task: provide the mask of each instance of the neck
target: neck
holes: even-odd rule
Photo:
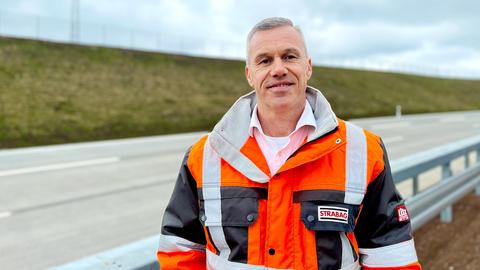
[[[262,105],[258,104],[257,111],[258,118],[262,127],[263,131],[267,136],[276,137],[282,137],[287,136],[294,131],[298,121],[303,113],[304,106],[298,106],[291,108],[270,109]]]

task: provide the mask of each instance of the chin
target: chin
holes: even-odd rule
[[[291,108],[291,107],[293,104],[293,102],[289,100],[277,100],[270,103],[271,106],[270,107],[276,110],[285,110]]]

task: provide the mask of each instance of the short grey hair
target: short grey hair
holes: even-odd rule
[[[300,35],[305,49],[306,55],[308,56],[305,39],[301,30],[299,26],[296,25],[289,19],[281,17],[273,17],[267,18],[262,20],[255,25],[250,31],[247,37],[246,46],[247,44],[246,53],[246,62],[248,65],[249,53],[249,49],[251,40],[254,34],[260,31],[270,30],[273,29],[285,26],[289,26],[294,28]]]

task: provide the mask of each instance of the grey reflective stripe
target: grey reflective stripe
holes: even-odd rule
[[[363,269],[361,268],[358,260],[353,263],[344,267],[338,270],[359,270]]]
[[[346,148],[346,186],[344,203],[359,205],[362,201],[366,191],[367,181],[366,177],[367,173],[367,144],[365,134],[363,129],[348,122],[345,122],[346,124],[347,141]]]
[[[396,244],[377,248],[371,248],[367,249],[361,248],[359,249],[360,255],[360,261],[363,266],[374,267],[394,267],[403,266],[414,263],[418,261],[413,239]]]
[[[350,265],[354,263],[355,261],[353,253],[352,247],[348,238],[347,237],[345,232],[340,232],[340,237],[342,245],[342,260],[341,267],[342,269],[345,267]]]
[[[309,133],[308,138],[308,142],[309,142],[321,137],[327,133],[335,129],[338,125],[338,121],[336,116],[332,109],[330,104],[320,91],[310,86],[307,86],[306,93],[307,100],[312,108],[316,122],[317,127],[314,131]]]
[[[205,252],[205,246],[203,245],[192,242],[186,239],[171,235],[165,235],[161,234],[159,244],[158,251],[165,252],[185,252],[193,250],[197,250],[200,251]]]
[[[237,263],[229,261],[215,254],[208,250],[206,255],[207,259],[207,269],[212,270],[227,270],[225,269],[232,270],[287,270],[285,269],[271,268],[259,265],[254,265],[241,263]]]
[[[253,181],[261,183],[265,183],[269,181],[269,177],[261,170],[249,159],[238,150],[235,146],[231,144],[217,132],[212,132],[209,136],[209,140],[211,140],[213,147],[222,157],[226,161],[233,167],[248,178]]]
[[[217,248],[218,248],[220,253],[220,257],[224,258],[226,261],[229,258],[231,251],[226,241],[224,233],[223,228],[222,226],[210,226],[209,229],[212,240]]]
[[[209,140],[208,138],[204,147],[202,175],[203,182],[202,185],[202,191],[204,199],[204,206],[206,219],[205,222],[205,226],[209,226],[209,228],[212,240],[217,248],[219,249],[221,257],[227,259],[229,256],[231,251],[227,244],[223,230],[222,223],[221,200],[220,185],[221,187],[221,160],[217,153],[211,148]]]

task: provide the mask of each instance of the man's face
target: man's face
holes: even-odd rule
[[[251,39],[248,50],[249,50],[247,65],[245,70],[248,83],[257,91],[258,106],[264,109],[271,109],[275,110],[297,108],[297,106],[303,107],[305,103],[307,82],[310,78],[312,73],[312,67],[311,60],[307,55],[301,35],[295,28],[288,26],[283,26],[277,28],[256,32]]]

